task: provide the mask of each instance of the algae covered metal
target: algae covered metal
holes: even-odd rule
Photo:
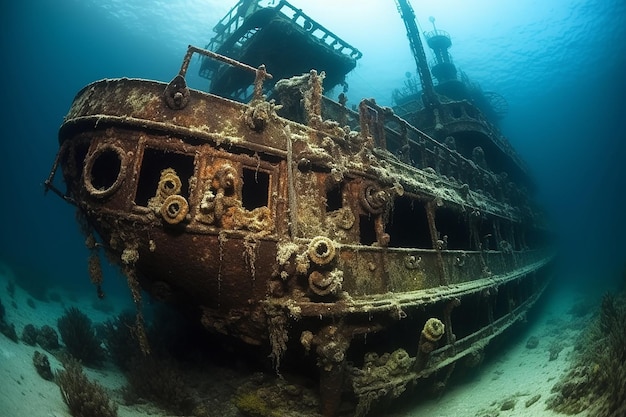
[[[135,79],[111,79],[94,82],[79,91],[59,131],[60,150],[46,186],[77,206],[93,254],[92,279],[98,287],[101,280],[96,258],[99,247],[123,269],[136,301],[140,302],[140,286],[156,297],[195,314],[208,329],[269,350],[278,370],[286,357],[316,362],[323,416],[335,415],[342,399],[353,398],[357,414],[365,414],[378,400],[396,397],[418,381],[443,384],[458,361],[474,361],[489,341],[524,316],[548,283],[551,258],[543,216],[532,200],[528,176],[509,144],[471,101],[454,99],[432,89],[420,106],[404,107],[403,117],[371,100],[362,100],[356,109],[348,109],[343,93],[337,102],[323,96],[325,67],[278,80],[271,65],[248,66],[233,49],[230,57],[190,45],[179,73],[168,83]],[[254,18],[256,34],[263,32],[257,12],[270,14],[303,36],[320,26],[302,13],[284,13],[285,1],[269,10],[242,0],[229,14],[232,27],[221,24],[222,44],[239,46],[239,52],[261,57],[262,39],[255,39],[242,22]],[[215,80],[233,71],[228,85],[220,84],[221,95],[189,89],[184,78],[192,55],[199,54]],[[322,43],[330,57],[325,65],[335,78],[328,87],[339,84],[360,53],[323,28],[338,41]],[[52,184],[58,166],[68,188],[64,193]]]

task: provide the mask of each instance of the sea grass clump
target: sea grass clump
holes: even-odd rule
[[[101,364],[105,357],[105,352],[98,339],[91,320],[77,308],[72,307],[65,310],[65,314],[58,320],[58,326],[59,332],[69,354],[86,365],[91,366],[97,366]]]
[[[70,413],[73,417],[117,417],[117,406],[110,399],[105,389],[98,383],[90,380],[84,373],[80,363],[70,358],[64,364],[64,369],[56,373],[56,381],[60,388],[63,399],[69,409]]]

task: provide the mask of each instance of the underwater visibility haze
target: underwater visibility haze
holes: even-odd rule
[[[576,288],[597,298],[623,284],[626,265],[626,3],[622,0],[549,0],[505,1],[491,0],[461,1],[411,0],[420,32],[441,29],[451,34],[453,63],[484,91],[503,96],[507,113],[498,125],[527,166],[535,185],[535,192],[549,219],[558,251],[552,294]],[[86,85],[99,79],[126,77],[168,82],[177,74],[188,44],[203,48],[214,35],[213,28],[236,1],[210,0],[149,1],[145,0],[25,0],[2,4],[3,95],[2,132],[0,172],[7,188],[0,207],[0,261],[26,287],[56,288],[95,294],[87,269],[89,252],[72,207],[52,193],[44,194],[44,184],[58,150],[58,131],[75,96]],[[364,53],[345,80],[349,107],[356,106],[362,98],[373,98],[381,106],[393,106],[392,93],[417,73],[404,26],[394,0],[291,0],[292,4]],[[129,299],[127,284],[118,268],[104,264],[104,293]],[[209,82],[198,75],[200,60],[193,58],[186,78],[191,88],[207,91]],[[337,88],[326,93],[334,100],[342,91]],[[57,174],[55,185],[63,190],[61,175]]]

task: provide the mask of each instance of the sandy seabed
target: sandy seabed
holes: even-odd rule
[[[563,415],[546,409],[546,402],[551,395],[551,388],[567,370],[573,356],[573,349],[581,328],[578,324],[579,319],[568,313],[572,306],[582,298],[584,294],[555,292],[547,294],[539,315],[535,315],[534,320],[521,330],[525,333],[503,351],[485,361],[472,377],[448,387],[439,399],[422,401],[408,411],[389,413],[390,417],[450,417],[454,416],[501,417],[551,417]],[[0,417],[72,417],[62,399],[59,388],[55,383],[42,379],[37,373],[32,362],[33,352],[42,348],[14,342],[0,333]],[[30,323],[38,327],[48,324],[56,329],[57,319],[63,315],[66,307],[76,306],[88,315],[94,323],[103,322],[121,312],[122,308],[108,314],[94,308],[93,300],[61,293],[61,300],[72,299],[72,303],[29,301],[30,295],[17,286],[12,298],[5,290],[11,277],[0,274],[0,298],[6,310],[5,321],[14,325],[19,337],[25,325]],[[108,363],[101,369],[84,369],[88,376],[110,390],[112,399],[121,401],[120,390],[126,383],[124,376],[112,364]],[[123,417],[156,416],[161,417],[169,415],[155,407],[146,404],[129,407],[119,403],[118,416]],[[539,340],[538,346],[530,350],[525,343],[532,335]],[[53,371],[63,367],[53,355],[48,354]],[[551,350],[561,348],[556,359],[550,360]],[[538,400],[527,406],[528,401],[538,396]]]

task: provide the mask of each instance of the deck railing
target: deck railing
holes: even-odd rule
[[[243,50],[245,44],[261,29],[253,24],[245,31],[246,21],[256,13],[262,10],[274,10],[273,16],[280,16],[298,26],[303,30],[307,32],[320,43],[332,48],[337,53],[345,55],[355,60],[361,58],[362,54],[359,50],[341,39],[332,32],[311,18],[300,9],[296,8],[285,0],[279,1],[276,5],[266,0],[240,0],[218,23],[213,29],[216,34],[205,47],[205,49],[221,53],[232,54],[220,50],[236,32],[245,30],[236,40],[229,42]],[[220,66],[207,65],[201,69],[201,76],[211,80]],[[231,57],[237,59],[237,55]]]
[[[366,128],[373,141],[374,146],[392,153],[400,162],[422,170],[429,171],[443,179],[447,178],[452,184],[457,183],[459,189],[463,191],[463,184],[467,184],[470,190],[479,191],[492,201],[494,206],[501,206],[503,200],[513,205],[519,205],[524,198],[522,193],[517,192],[517,187],[511,187],[509,183],[510,179],[506,179],[483,168],[454,150],[441,143],[415,127],[386,107],[379,106],[374,100],[362,100],[358,113],[334,101],[324,97],[322,106],[323,112],[322,117],[337,120],[355,130],[362,130]]]

